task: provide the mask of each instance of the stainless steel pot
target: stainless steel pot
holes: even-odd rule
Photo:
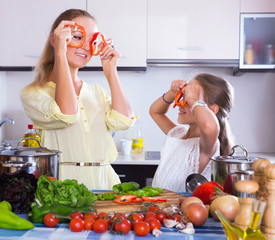
[[[248,156],[248,153],[244,146],[237,145],[233,147],[229,156],[221,156],[209,159],[212,160],[212,172],[211,179],[217,182],[223,186],[225,191],[226,192],[237,196],[237,193],[235,189],[235,183],[239,180],[243,180],[247,179],[250,180],[254,178],[254,172],[252,166],[253,162],[258,158]],[[240,147],[243,152],[243,156],[233,156],[236,148]]]
[[[2,168],[2,172],[14,172],[18,170],[24,170],[29,173],[35,175],[37,179],[41,175],[45,175],[54,177],[58,179],[59,177],[59,151],[55,150],[50,150],[46,148],[41,146],[39,140],[33,139],[37,141],[40,147],[18,147],[23,140],[19,142],[16,148],[12,148],[11,146],[7,146],[2,149],[0,155],[0,164]],[[33,138],[29,138],[27,139],[31,139]]]

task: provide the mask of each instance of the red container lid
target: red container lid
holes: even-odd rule
[[[33,124],[28,124],[28,129],[33,129]]]

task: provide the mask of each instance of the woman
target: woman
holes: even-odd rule
[[[167,138],[161,154],[161,160],[154,177],[153,182],[153,187],[159,187],[178,192],[185,191],[185,183],[187,176],[193,173],[198,173],[204,175],[209,181],[211,177],[211,163],[208,159],[213,156],[217,156],[221,154],[228,155],[230,151],[232,144],[229,127],[227,119],[232,106],[233,98],[233,90],[230,84],[222,78],[207,73],[197,74],[188,84],[183,80],[176,80],[172,82],[170,90],[164,94],[153,103],[150,108],[150,115],[160,128],[167,136]],[[178,125],[168,118],[166,114],[175,97],[179,90],[183,91],[184,96],[182,101],[179,105],[178,123],[184,125]]]
[[[114,171],[110,164],[117,156],[117,151],[110,130],[120,130],[129,128],[134,122],[129,104],[123,92],[119,79],[116,67],[120,54],[112,46],[112,40],[108,39],[105,44],[100,44],[101,51],[100,55],[102,66],[110,88],[111,100],[103,88],[96,84],[87,84],[78,77],[78,70],[83,67],[90,61],[92,54],[90,47],[90,43],[94,35],[98,30],[96,21],[88,12],[77,9],[70,9],[60,14],[54,22],[47,42],[39,62],[36,68],[37,74],[34,82],[24,88],[21,94],[21,100],[26,113],[40,134],[42,145],[48,148],[61,151],[59,178],[63,180],[68,178],[77,179],[79,183],[83,183],[90,189],[111,189],[114,184],[120,183],[119,177]],[[75,41],[85,40],[82,46],[76,46]],[[85,28],[85,33],[80,29]]]

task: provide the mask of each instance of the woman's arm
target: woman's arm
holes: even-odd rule
[[[103,70],[109,84],[110,89],[111,93],[112,103],[112,108],[118,112],[129,118],[132,117],[132,113],[130,105],[125,95],[122,87],[120,82],[117,70],[117,63],[120,56],[120,55],[111,45],[112,41],[108,38],[107,43],[108,43],[102,50],[100,54]]]

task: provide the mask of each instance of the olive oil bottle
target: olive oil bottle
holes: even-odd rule
[[[41,137],[34,128],[32,124],[28,124],[28,131],[23,135],[22,140],[23,140],[22,142],[22,146],[25,147],[40,147],[39,144],[41,141]],[[33,140],[36,139],[40,142],[39,143],[35,140]],[[33,139],[26,139],[27,138],[35,138]]]
[[[139,116],[136,116],[136,120],[135,125],[133,130],[132,145],[132,152],[133,154],[142,153],[143,151],[143,141],[142,132],[141,121]]]

